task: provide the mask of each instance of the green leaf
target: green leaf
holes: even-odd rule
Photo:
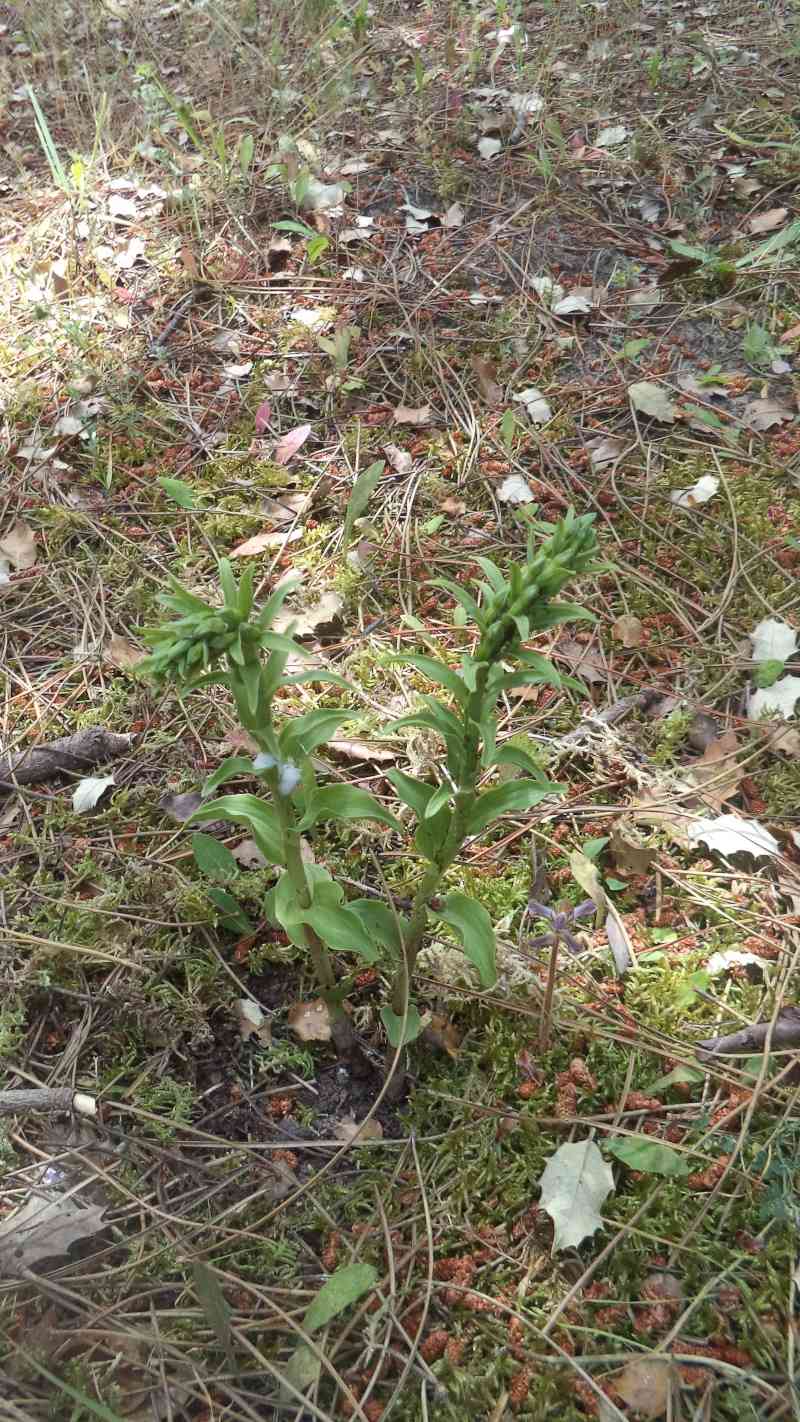
[[[284,758],[291,758],[298,750],[309,755],[320,745],[327,741],[343,722],[352,717],[352,711],[343,711],[324,709],[318,709],[287,721],[278,740]]]
[[[395,1048],[407,1045],[415,1040],[420,1034],[423,1029],[422,1021],[418,1010],[414,1004],[409,1004],[404,1033],[402,1017],[397,1016],[390,1007],[386,1006],[382,1009],[380,1015],[391,1046]]]
[[[374,941],[394,952],[401,953],[403,946],[402,935],[408,931],[408,920],[393,913],[389,905],[374,899],[363,898],[349,901],[348,908],[357,914],[366,930]]]
[[[495,750],[491,756],[483,762],[486,769],[495,766],[506,765],[516,767],[531,775],[537,776],[540,772],[540,767],[528,751],[521,747],[507,744]]]
[[[242,774],[254,774],[252,760],[242,756],[234,756],[226,759],[207,777],[202,789],[203,799],[211,794],[222,784]]]
[[[451,822],[451,812],[449,806],[444,806],[433,819],[423,819],[419,824],[414,837],[414,845],[426,859],[433,861],[446,840]]]
[[[627,1136],[604,1141],[604,1149],[631,1169],[671,1178],[682,1178],[690,1175],[690,1166],[688,1160],[670,1146],[646,1136]]]
[[[761,689],[769,688],[780,678],[784,671],[785,663],[777,658],[761,661],[755,668],[754,679],[756,686]]]
[[[562,793],[563,786],[546,781],[517,780],[492,788],[478,797],[469,815],[465,832],[469,835],[477,834],[487,825],[505,813],[513,811],[523,811],[536,805],[549,795]]]
[[[330,245],[330,239],[323,234],[316,234],[308,240],[306,254],[311,265],[314,265],[321,255],[327,250]]]
[[[424,819],[433,819],[440,811],[443,807],[448,805],[454,792],[448,784],[437,788],[434,793],[430,798],[425,810]]]
[[[339,1268],[330,1276],[308,1308],[303,1319],[303,1326],[307,1332],[312,1333],[323,1327],[376,1285],[379,1273],[372,1265],[365,1263],[353,1263]]]
[[[419,820],[424,819],[429,802],[436,790],[436,786],[408,775],[404,772],[394,769],[386,771],[386,778],[394,787],[400,800],[406,805],[411,808]]]
[[[430,729],[440,735],[449,749],[456,750],[463,744],[463,726],[453,712],[438,703],[431,697],[425,697],[426,709],[416,712],[390,723],[386,729],[388,733],[404,729]]]
[[[571,853],[569,867],[573,877],[586,894],[592,899],[599,914],[603,913],[606,908],[606,897],[601,883],[599,871],[594,861],[579,850],[575,850]]]
[[[276,587],[258,614],[257,624],[261,630],[266,631],[271,625],[275,617],[282,607],[285,600],[300,584],[302,580],[299,576],[293,575],[282,582]]]
[[[385,462],[376,461],[360,474],[354,482],[347,505],[343,529],[343,542],[346,550],[350,542],[355,521],[365,512],[371,497],[385,469]]]
[[[193,1277],[198,1300],[226,1357],[230,1370],[236,1372],[236,1366],[233,1335],[231,1327],[231,1311],[215,1273],[207,1264],[200,1260],[194,1260],[192,1266]]]
[[[703,991],[707,990],[711,982],[710,974],[703,968],[688,975],[677,987],[675,991],[675,1004],[680,1009],[688,1008],[695,1003],[698,991]]]
[[[209,877],[225,880],[235,877],[238,872],[238,865],[231,852],[226,846],[211,836],[203,833],[195,833],[192,837],[192,847],[194,856],[200,870]]]
[[[260,850],[271,863],[284,865],[283,839],[278,818],[274,809],[256,796],[251,794],[235,794],[221,797],[195,811],[188,823],[202,823],[221,818],[234,823],[244,824],[251,832]]]
[[[300,1344],[292,1353],[286,1363],[283,1371],[283,1375],[286,1381],[302,1392],[316,1382],[321,1370],[321,1360],[307,1344]],[[288,1389],[284,1389],[289,1397]]]
[[[481,625],[481,614],[477,603],[470,593],[453,580],[442,578],[436,578],[429,580],[431,586],[439,587],[446,591],[477,625]]]
[[[348,681],[339,675],[326,669],[316,667],[305,671],[290,675],[284,678],[283,685],[296,685],[318,683],[326,683],[335,685],[345,690],[350,690],[350,685]]]
[[[518,657],[521,669],[528,669],[533,673],[544,683],[560,688],[562,681],[561,675],[551,661],[539,654],[524,648]]]
[[[652,338],[637,338],[625,342],[622,348],[622,354],[623,358],[633,360],[637,358],[652,342]]]
[[[452,891],[445,898],[441,907],[430,912],[452,927],[460,939],[464,953],[477,969],[482,985],[490,989],[497,981],[495,936],[491,920],[485,908],[479,902],[460,892]]]
[[[291,656],[311,657],[316,654],[308,649],[303,647],[289,634],[284,634],[268,631],[264,631],[261,636],[260,641],[261,646],[266,650],[282,653]]]
[[[646,1089],[651,1093],[661,1092],[673,1086],[686,1084],[693,1085],[701,1083],[704,1079],[704,1073],[696,1068],[683,1065],[679,1065],[672,1070],[655,1081]]]
[[[238,147],[238,158],[240,170],[243,177],[246,177],[252,162],[254,153],[254,140],[252,134],[246,133],[241,137]]]
[[[302,912],[302,921],[309,924],[326,945],[338,952],[355,952],[369,962],[375,962],[379,956],[361,920],[360,916],[349,909],[330,904],[321,904],[317,905],[312,903],[312,907]]]
[[[314,230],[305,224],[293,220],[285,219],[269,224],[276,230],[281,231],[290,232],[303,237],[309,239],[317,235]]]
[[[197,507],[195,500],[195,491],[186,482],[168,477],[159,477],[156,482],[163,488],[168,497],[184,509],[192,510]]]
[[[580,620],[597,621],[596,616],[588,610],[577,604],[569,603],[554,603],[548,604],[532,618],[532,625],[538,630],[546,630],[563,622]]]
[[[609,841],[609,836],[603,836],[585,841],[581,846],[581,851],[589,860],[595,860]]]
[[[243,934],[249,934],[253,932],[253,925],[236,899],[226,891],[211,886],[207,891],[208,897],[221,913],[221,926],[227,931]]]
[[[303,830],[330,819],[372,819],[386,824],[402,834],[402,826],[397,818],[387,810],[369,793],[356,787],[347,785],[325,786],[315,790],[309,806],[298,827]]]
[[[220,558],[218,562],[218,572],[226,607],[233,610],[238,609],[239,601],[239,594],[231,563],[227,558]]]
[[[406,654],[390,658],[391,663],[412,666],[429,680],[449,691],[461,706],[466,706],[469,693],[463,681],[453,669],[437,659],[418,654]]]
[[[504,594],[509,586],[496,564],[486,557],[478,557],[474,560],[482,570],[494,594]]]

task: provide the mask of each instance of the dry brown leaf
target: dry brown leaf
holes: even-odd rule
[[[625,441],[616,436],[600,434],[587,441],[585,447],[589,451],[592,467],[598,469],[619,459],[624,452],[626,446]]]
[[[259,746],[252,736],[243,728],[235,727],[228,732],[216,748],[216,752],[222,758],[242,751],[246,753],[249,752],[255,755],[259,752]]]
[[[266,867],[268,861],[252,838],[245,838],[231,848],[234,859],[246,870],[260,869]]]
[[[378,1120],[371,1118],[363,1123],[356,1122],[353,1116],[345,1116],[334,1125],[333,1132],[335,1138],[344,1142],[352,1141],[357,1135],[359,1141],[382,1139],[384,1134],[382,1125]]]
[[[42,1191],[30,1195],[23,1205],[0,1222],[0,1275],[7,1278],[18,1277],[20,1273],[44,1261],[66,1256],[72,1244],[91,1237],[104,1228],[105,1207],[94,1205],[79,1207],[72,1198],[59,1193]]]
[[[466,511],[467,506],[463,500],[457,499],[451,496],[444,500],[440,507],[443,512],[454,517],[463,515]]]
[[[16,570],[23,570],[34,566],[37,561],[37,551],[34,533],[22,520],[18,520],[0,542],[0,554],[9,560]]]
[[[628,649],[640,647],[646,640],[646,633],[643,623],[636,617],[632,615],[622,615],[613,623],[612,634],[615,640],[620,642],[622,646]]]
[[[301,1041],[318,1041],[325,1042],[331,1039],[332,1031],[328,1005],[321,998],[310,1002],[299,1002],[292,1005],[287,1014],[288,1025]]]
[[[615,826],[608,845],[616,868],[621,873],[639,876],[648,873],[655,856],[655,849],[642,843],[634,825],[627,821],[627,817],[622,817]]]
[[[452,1021],[444,1015],[438,1014],[433,1014],[429,1023],[424,1029],[421,1035],[422,1042],[435,1050],[443,1051],[452,1058],[457,1058],[460,1052],[461,1034]]]
[[[693,817],[690,807],[693,797],[686,795],[679,799],[677,786],[666,790],[654,786],[645,788],[632,800],[628,813],[631,824],[640,823],[647,824],[664,831],[677,844],[687,848],[689,841],[689,830]]]
[[[607,679],[605,672],[599,664],[599,653],[588,646],[569,638],[561,638],[555,649],[575,674],[588,684],[596,683],[605,684]]]
[[[673,1365],[667,1361],[637,1357],[627,1364],[614,1381],[615,1392],[635,1412],[646,1418],[658,1418],[666,1413],[673,1384]]]
[[[261,503],[261,512],[277,527],[293,522],[308,508],[310,501],[308,494],[301,492],[286,493],[277,498],[266,496]]]
[[[496,405],[503,399],[503,391],[496,378],[496,371],[491,362],[477,355],[473,355],[470,362],[476,375],[479,389],[482,396],[489,404]]]
[[[340,635],[342,628],[341,614],[344,605],[343,598],[335,591],[327,591],[314,605],[294,611],[284,610],[274,618],[272,626],[276,632],[284,632],[291,626],[293,635],[299,639],[314,637],[325,637],[329,639]]]
[[[744,772],[736,760],[738,741],[734,730],[730,729],[707,745],[700,760],[691,767],[690,775],[693,783],[697,784],[704,804],[713,806],[719,811],[724,803],[737,794]]]
[[[410,473],[413,465],[413,457],[410,452],[404,450],[393,444],[389,443],[383,446],[383,450],[390,465],[396,472],[402,475]]]
[[[373,745],[361,740],[344,738],[338,738],[327,742],[327,749],[351,761],[378,764],[387,764],[393,762],[397,759],[397,751]]]
[[[783,225],[788,215],[788,209],[780,207],[771,209],[750,219],[747,225],[750,232],[754,234],[762,234],[770,232]]]
[[[227,557],[232,558],[256,556],[264,552],[281,548],[287,543],[296,541],[302,537],[302,529],[295,529],[286,532],[280,531],[263,532],[252,537],[230,551]]]
[[[260,1044],[265,1047],[271,1045],[271,1025],[260,1006],[256,1001],[250,998],[242,998],[237,1001],[237,1018],[242,1040],[247,1041],[254,1036]]]
[[[745,406],[742,423],[759,432],[765,431],[775,426],[792,419],[795,413],[787,403],[781,400],[770,398],[752,400]]]
[[[429,424],[431,419],[431,408],[428,404],[414,408],[400,405],[394,409],[393,414],[394,423],[416,426],[421,426]]]
[[[109,640],[106,646],[106,659],[113,665],[122,670],[132,669],[145,659],[146,654],[124,638],[115,634]]]

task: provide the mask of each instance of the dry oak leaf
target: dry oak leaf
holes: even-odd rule
[[[421,426],[429,424],[431,419],[431,408],[428,404],[415,408],[402,405],[397,406],[393,412],[394,423]]]
[[[145,659],[146,654],[124,638],[115,634],[109,640],[106,646],[106,659],[113,665],[122,670],[132,669]]]
[[[756,234],[761,234],[773,231],[784,223],[788,213],[788,209],[779,207],[771,209],[750,219],[747,225],[750,232]]]
[[[297,528],[290,531],[265,531],[250,538],[230,551],[227,557],[232,558],[256,556],[261,553],[281,548],[286,544],[302,538],[302,530]]]
[[[646,1418],[658,1418],[666,1413],[673,1385],[674,1366],[667,1361],[644,1357],[632,1359],[614,1381],[614,1390],[633,1411]]]
[[[299,1002],[292,1005],[287,1014],[288,1025],[301,1041],[329,1041],[332,1034],[329,1007],[321,998],[308,1002]]]
[[[280,465],[286,465],[307,439],[311,431],[311,424],[303,424],[290,431],[278,440],[273,451],[272,457],[274,462]]]
[[[351,1116],[345,1116],[335,1124],[333,1133],[338,1140],[349,1142],[357,1138],[358,1142],[377,1139],[382,1139],[384,1134],[382,1124],[377,1120],[372,1118],[360,1124]]]
[[[759,432],[763,432],[775,426],[792,419],[794,415],[792,408],[782,400],[770,398],[752,400],[744,407],[743,422],[746,426]]]
[[[626,614],[618,618],[612,626],[612,636],[625,648],[630,649],[640,647],[646,639],[646,634],[644,626],[640,619],[632,615]]]
[[[16,570],[23,570],[34,566],[37,561],[37,553],[34,533],[22,520],[18,520],[0,541],[0,554],[7,558]]]
[[[79,1207],[72,1198],[59,1193],[43,1191],[29,1196],[22,1206],[0,1222],[0,1276],[14,1277],[42,1261],[66,1256],[72,1243],[91,1237],[104,1228],[105,1207],[93,1205]]]

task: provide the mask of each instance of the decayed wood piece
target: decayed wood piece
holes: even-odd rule
[[[71,735],[0,758],[0,790],[9,791],[20,785],[33,784],[66,773],[81,773],[116,758],[131,748],[132,739],[131,735],[112,733],[100,727],[90,727]]]
[[[28,1088],[0,1091],[0,1116],[21,1113],[27,1111],[48,1111],[52,1110],[75,1111],[83,1115],[94,1117],[97,1113],[97,1105],[94,1098],[76,1091],[70,1087],[62,1088]]]
[[[800,1047],[800,1008],[787,1008],[779,1013],[773,1024],[769,1022],[754,1024],[732,1034],[701,1041],[696,1044],[698,1050],[705,1053],[745,1055],[762,1051],[771,1031],[770,1046],[772,1050],[777,1051]]]

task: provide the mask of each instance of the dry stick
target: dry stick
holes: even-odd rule
[[[0,1116],[16,1114],[27,1111],[75,1111],[84,1116],[97,1117],[97,1104],[95,1098],[76,1091],[70,1087],[61,1088],[36,1088],[0,1091]]]
[[[36,783],[66,773],[83,771],[95,767],[121,755],[131,747],[132,736],[107,731],[101,727],[89,727],[74,734],[37,747],[33,747],[3,758],[0,762],[0,790],[13,791],[19,785]]]

